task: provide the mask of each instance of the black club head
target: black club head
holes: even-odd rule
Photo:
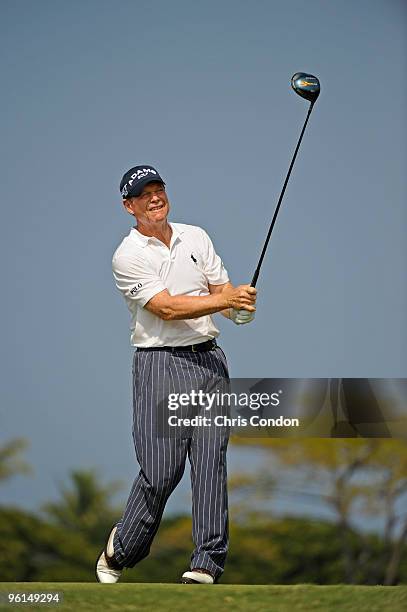
[[[320,83],[318,78],[308,73],[299,72],[294,74],[291,80],[292,87],[297,94],[313,103],[315,102],[318,97],[320,93]]]

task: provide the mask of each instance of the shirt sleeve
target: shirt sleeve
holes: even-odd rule
[[[149,262],[138,257],[130,257],[122,255],[123,256],[114,257],[112,263],[113,274],[117,288],[123,294],[125,298],[134,301],[139,307],[144,307],[147,302],[158,293],[166,289],[162,281],[154,270]]]
[[[207,233],[202,229],[204,260],[204,271],[209,284],[220,285],[229,282],[229,276],[220,257],[216,253],[212,242]]]

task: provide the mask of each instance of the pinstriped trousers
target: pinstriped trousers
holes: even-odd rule
[[[212,391],[219,388],[219,379],[224,390],[229,380],[226,358],[221,347],[204,352],[135,351],[133,362],[133,438],[140,471],[133,484],[123,515],[118,523],[114,541],[115,558],[122,567],[132,567],[148,555],[152,541],[158,529],[167,500],[183,476],[187,456],[191,467],[192,509],[192,534],[195,548],[192,554],[190,567],[206,569],[217,579],[223,572],[228,546],[228,514],[226,454],[230,427],[176,427],[174,431],[168,432],[163,425],[170,415],[191,416],[191,407],[168,412],[168,393],[188,393],[192,390]]]

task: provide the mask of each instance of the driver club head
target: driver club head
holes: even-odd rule
[[[298,72],[293,75],[291,81],[291,85],[295,92],[302,97],[308,100],[312,103],[314,103],[318,97],[320,93],[320,84],[318,78],[308,73]]]

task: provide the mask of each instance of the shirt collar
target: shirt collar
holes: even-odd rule
[[[139,246],[143,248],[147,246],[152,237],[149,237],[142,234],[134,227],[131,228],[130,236],[136,241]],[[181,236],[184,232],[184,229],[176,226],[175,224],[169,223],[172,229],[174,239]]]
[[[170,223],[170,225],[172,229],[174,238],[179,237],[184,233],[184,229],[183,228],[176,225],[177,224]]]

